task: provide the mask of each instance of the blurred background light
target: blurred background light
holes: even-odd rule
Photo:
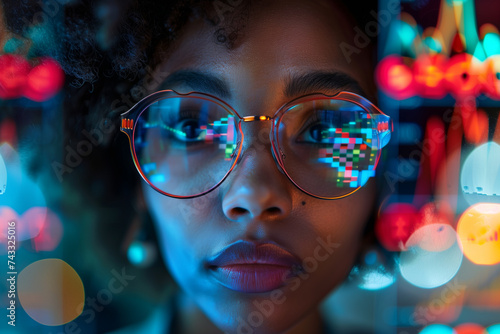
[[[419,334],[456,334],[456,332],[450,327],[446,325],[440,324],[433,324],[427,326],[423,329],[421,330]]]
[[[416,94],[415,83],[411,69],[407,64],[403,63],[403,58],[396,55],[391,55],[386,57],[377,65],[376,72],[376,77],[378,84],[383,90],[386,93],[393,98],[400,100],[414,96]]]
[[[467,195],[477,195],[475,196],[465,196],[466,200],[471,204],[476,203],[473,201],[489,202],[487,201],[498,202],[500,199],[500,145],[494,142],[488,142],[478,147],[477,147],[469,154],[464,163],[461,172],[461,183],[462,191]]]
[[[422,132],[420,126],[414,123],[410,122],[400,122],[399,125],[398,137],[397,138],[400,144],[414,144],[416,140],[421,140]]]
[[[147,267],[156,260],[156,253],[157,255],[156,247],[153,243],[149,242],[141,241],[133,241],[129,246],[127,252],[127,256],[130,262],[134,265],[138,267]]]
[[[7,184],[7,171],[5,163],[1,154],[0,152],[0,195],[4,194],[6,190]]]
[[[492,265],[500,263],[500,244],[499,240],[500,228],[500,204],[494,203],[479,203],[470,207],[463,213],[458,222],[457,228],[457,232],[460,239],[464,254],[468,259],[474,263],[482,265]]]
[[[0,196],[0,206],[9,206],[19,214],[23,213],[30,208],[35,206],[46,207],[46,200],[40,188],[25,172],[21,164],[19,154],[8,144],[4,144],[0,146],[0,155],[2,156],[6,166],[7,174],[7,184],[9,185],[5,192],[4,196]]]
[[[62,88],[64,81],[64,73],[58,63],[50,58],[40,58],[40,63],[31,69],[27,77],[26,88],[25,86],[24,96],[34,101],[39,102],[47,100],[53,96]]]
[[[407,249],[418,246],[423,250],[433,252],[441,252],[450,248],[457,240],[457,235],[453,227],[448,224],[432,223],[434,224],[425,225],[416,230],[408,240],[406,244]]]
[[[358,287],[364,290],[369,290],[371,291],[383,289],[393,284],[396,279],[392,268],[394,267],[394,262],[393,258],[383,254],[381,250],[376,248],[373,248],[365,253],[362,264],[354,267],[349,279],[354,281]]]
[[[465,323],[454,327],[457,334],[485,334],[485,328],[477,324],[471,323]]]
[[[500,334],[500,324],[496,324],[491,326],[490,326],[486,328],[486,333],[484,334]]]
[[[488,57],[500,54],[500,38],[498,34],[490,32],[485,35],[483,41],[483,47]]]
[[[407,251],[401,253],[399,264],[401,274],[405,280],[414,285],[421,288],[434,288],[447,283],[455,276],[461,265],[463,256],[457,237],[451,237],[454,233],[451,226],[442,224],[431,224],[421,228],[411,235],[406,244],[408,246]],[[436,245],[433,243],[443,241],[445,245]],[[448,245],[452,242],[451,246]]]
[[[42,102],[54,96],[62,88],[64,81],[64,72],[58,63],[54,60],[48,57],[44,57],[32,60],[35,64],[33,67],[23,56],[12,54],[0,55],[0,99],[13,99],[23,97],[23,96],[37,102]]]
[[[483,85],[485,92],[490,98],[500,100],[500,57],[499,53],[494,55],[490,55],[486,60],[485,65],[485,71],[484,80],[485,84]]]
[[[18,275],[17,283],[19,300],[24,310],[32,319],[42,324],[49,326],[58,326],[70,322],[80,315],[83,310],[85,298],[84,287],[81,279],[77,272],[67,263],[62,260],[53,258],[40,260],[33,263],[24,268]]]
[[[433,54],[431,55],[423,54],[418,56],[413,66],[414,77],[417,84],[418,94],[423,97],[437,99],[443,98],[447,92],[444,82],[447,58],[441,54]]]
[[[405,246],[406,242],[417,226],[418,216],[417,218],[418,212],[413,205],[406,203],[393,203],[383,210],[377,220],[375,227],[375,232],[378,239],[384,248],[390,251],[400,251],[405,250]]]
[[[481,90],[481,82],[480,78],[483,71],[483,63],[472,55],[466,53],[462,53],[453,56],[448,60],[445,77],[445,84],[448,90],[457,98],[462,98],[474,96],[477,96]]]
[[[26,226],[24,230],[26,235],[25,239],[33,239],[32,243],[36,251],[52,251],[60,244],[63,234],[63,226],[58,216],[48,208],[42,207],[33,207],[24,213],[21,218],[22,223]]]
[[[0,99],[11,99],[20,97],[23,95],[27,77],[31,67],[27,60],[22,56],[10,54],[0,55]]]
[[[17,131],[15,123],[11,120],[10,119],[6,119],[1,122],[0,123],[0,146],[5,143],[6,143],[10,144],[13,148],[17,146]]]

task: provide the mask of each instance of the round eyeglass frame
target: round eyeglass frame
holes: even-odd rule
[[[378,140],[383,143],[377,148],[381,150],[389,141],[393,126],[391,118],[369,101],[356,93],[341,91],[333,95],[327,95],[323,93],[312,93],[295,98],[279,107],[272,117],[268,116],[241,116],[227,103],[221,99],[210,94],[197,92],[179,93],[173,90],[169,89],[155,92],[145,97],[121,115],[121,125],[120,130],[127,135],[133,160],[136,168],[145,182],[160,194],[173,198],[186,199],[199,197],[209,193],[219,187],[229,175],[239,161],[244,141],[244,134],[241,127],[241,122],[264,121],[273,120],[270,132],[270,139],[272,155],[279,168],[299,190],[315,198],[329,200],[341,199],[351,195],[363,186],[360,186],[347,193],[340,196],[330,197],[319,196],[300,187],[287,172],[283,162],[284,154],[280,149],[278,131],[283,116],[290,107],[296,105],[313,100],[339,100],[353,103],[368,112],[377,123],[378,134],[382,139]],[[183,196],[167,193],[152,184],[141,169],[137,156],[134,143],[137,120],[148,107],[161,100],[173,97],[194,97],[215,103],[232,115],[238,117],[237,130],[240,137],[238,141],[232,164],[228,171],[219,182],[204,192],[187,196]],[[373,169],[376,170],[380,156],[378,152]]]

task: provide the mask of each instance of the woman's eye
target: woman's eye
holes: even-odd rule
[[[304,138],[306,142],[314,142],[319,143],[323,142],[329,138],[330,126],[326,124],[322,123],[321,123],[311,126],[307,131],[307,136]]]
[[[195,141],[200,140],[204,131],[200,129],[199,120],[189,119],[188,120],[184,120],[179,123],[179,130],[185,135],[183,136],[185,141]]]
[[[177,140],[188,142],[197,142],[204,141],[206,132],[206,126],[205,129],[201,129],[200,123],[198,119],[184,119],[178,121],[174,128],[175,130],[174,134]]]

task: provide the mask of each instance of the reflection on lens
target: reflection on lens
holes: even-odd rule
[[[278,142],[282,155],[283,163],[287,172],[297,185],[307,191],[321,197],[338,197],[346,195],[365,184],[370,177],[374,176],[380,148],[376,122],[366,110],[351,102],[338,100],[319,99],[302,103],[291,108],[284,114],[279,125]]]
[[[144,110],[139,117],[134,133],[134,139],[135,152],[141,170],[145,178],[157,189],[175,196],[191,196],[206,192],[218,184],[230,170],[234,162],[237,145],[237,135],[235,119],[226,109],[216,102],[208,99],[194,96],[187,97],[171,97],[156,102]]]

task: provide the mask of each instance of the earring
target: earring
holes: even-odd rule
[[[134,219],[132,223],[125,239],[126,249],[127,260],[134,266],[142,268],[146,268],[152,265],[156,261],[158,254],[157,246],[152,237],[152,230],[151,225],[146,214],[141,214]],[[145,223],[149,221],[149,225]]]

